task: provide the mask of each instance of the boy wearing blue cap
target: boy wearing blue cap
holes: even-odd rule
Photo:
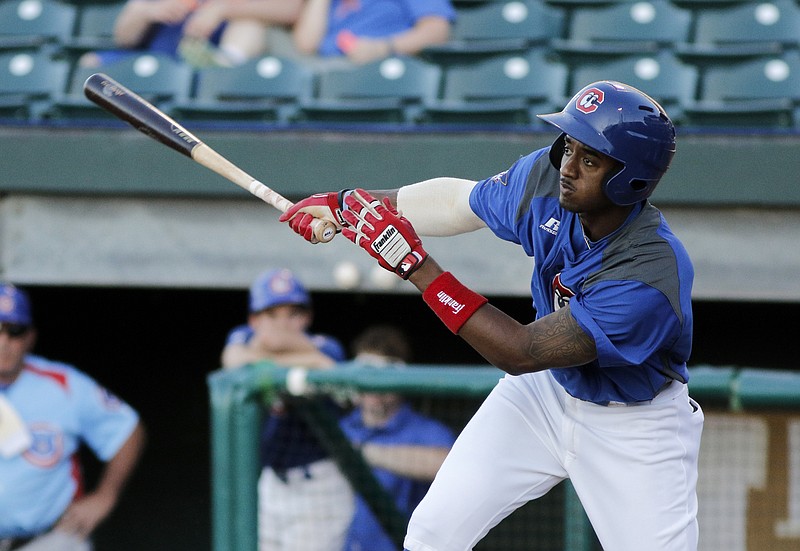
[[[349,483],[300,416],[279,400],[272,404],[261,434],[261,457],[262,471],[259,481],[259,551],[340,551],[355,507],[355,499]],[[330,336],[308,333],[313,317],[311,298],[298,279],[287,268],[264,271],[250,287],[248,323],[235,328],[230,332],[222,353],[223,368],[234,368],[262,360],[289,367],[299,366],[310,369],[326,369],[345,359],[345,351],[340,342]],[[340,413],[332,401],[326,403],[336,414]]]
[[[144,445],[144,431],[136,411],[73,366],[31,355],[36,337],[29,299],[25,292],[11,284],[0,284],[0,482],[0,551],[87,551],[91,549],[90,535],[113,510],[137,463]],[[83,442],[105,464],[95,488],[87,492],[81,479],[79,448]]]

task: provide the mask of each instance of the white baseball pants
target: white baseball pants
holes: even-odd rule
[[[570,397],[547,371],[519,376],[507,376],[501,380],[458,438],[425,498],[412,515],[404,545],[410,551],[470,551],[496,524],[525,503],[542,496],[562,480],[570,478],[604,549],[619,551],[696,551],[698,538],[696,485],[699,447],[704,415],[699,405],[690,398],[685,384],[674,382],[646,405],[604,407]]]
[[[263,469],[259,481],[259,551],[341,551],[355,510],[355,497],[350,485],[333,460],[326,459],[312,463],[305,468],[290,469],[283,477],[277,476],[273,470],[268,468]]]

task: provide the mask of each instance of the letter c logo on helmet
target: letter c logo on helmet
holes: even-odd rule
[[[603,189],[606,196],[616,205],[628,205],[636,203],[649,197],[668,168],[676,150],[674,125],[663,109],[653,98],[633,87],[616,81],[598,81],[585,87],[574,96],[561,112],[538,116],[543,120],[559,129],[561,133],[552,145],[549,155],[551,163],[556,169],[560,169],[566,135],[621,163],[623,168],[607,180]]]
[[[576,109],[584,113],[591,113],[598,109],[599,105],[603,103],[605,95],[603,91],[596,88],[589,88],[583,92],[580,98],[578,98],[575,104]]]

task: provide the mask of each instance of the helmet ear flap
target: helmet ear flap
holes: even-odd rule
[[[551,163],[556,169],[560,170],[562,158],[564,153],[565,146],[565,142],[566,134],[562,132],[556,139],[551,146],[549,153],[549,159]]]

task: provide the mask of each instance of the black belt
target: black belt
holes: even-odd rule
[[[20,548],[29,543],[37,536],[31,536],[29,537],[18,537],[0,538],[0,551],[13,551]]]
[[[313,477],[309,465],[303,465],[299,466],[285,468],[271,468],[275,474],[284,484],[288,483],[289,472],[298,470],[302,472],[304,479],[312,479]]]

